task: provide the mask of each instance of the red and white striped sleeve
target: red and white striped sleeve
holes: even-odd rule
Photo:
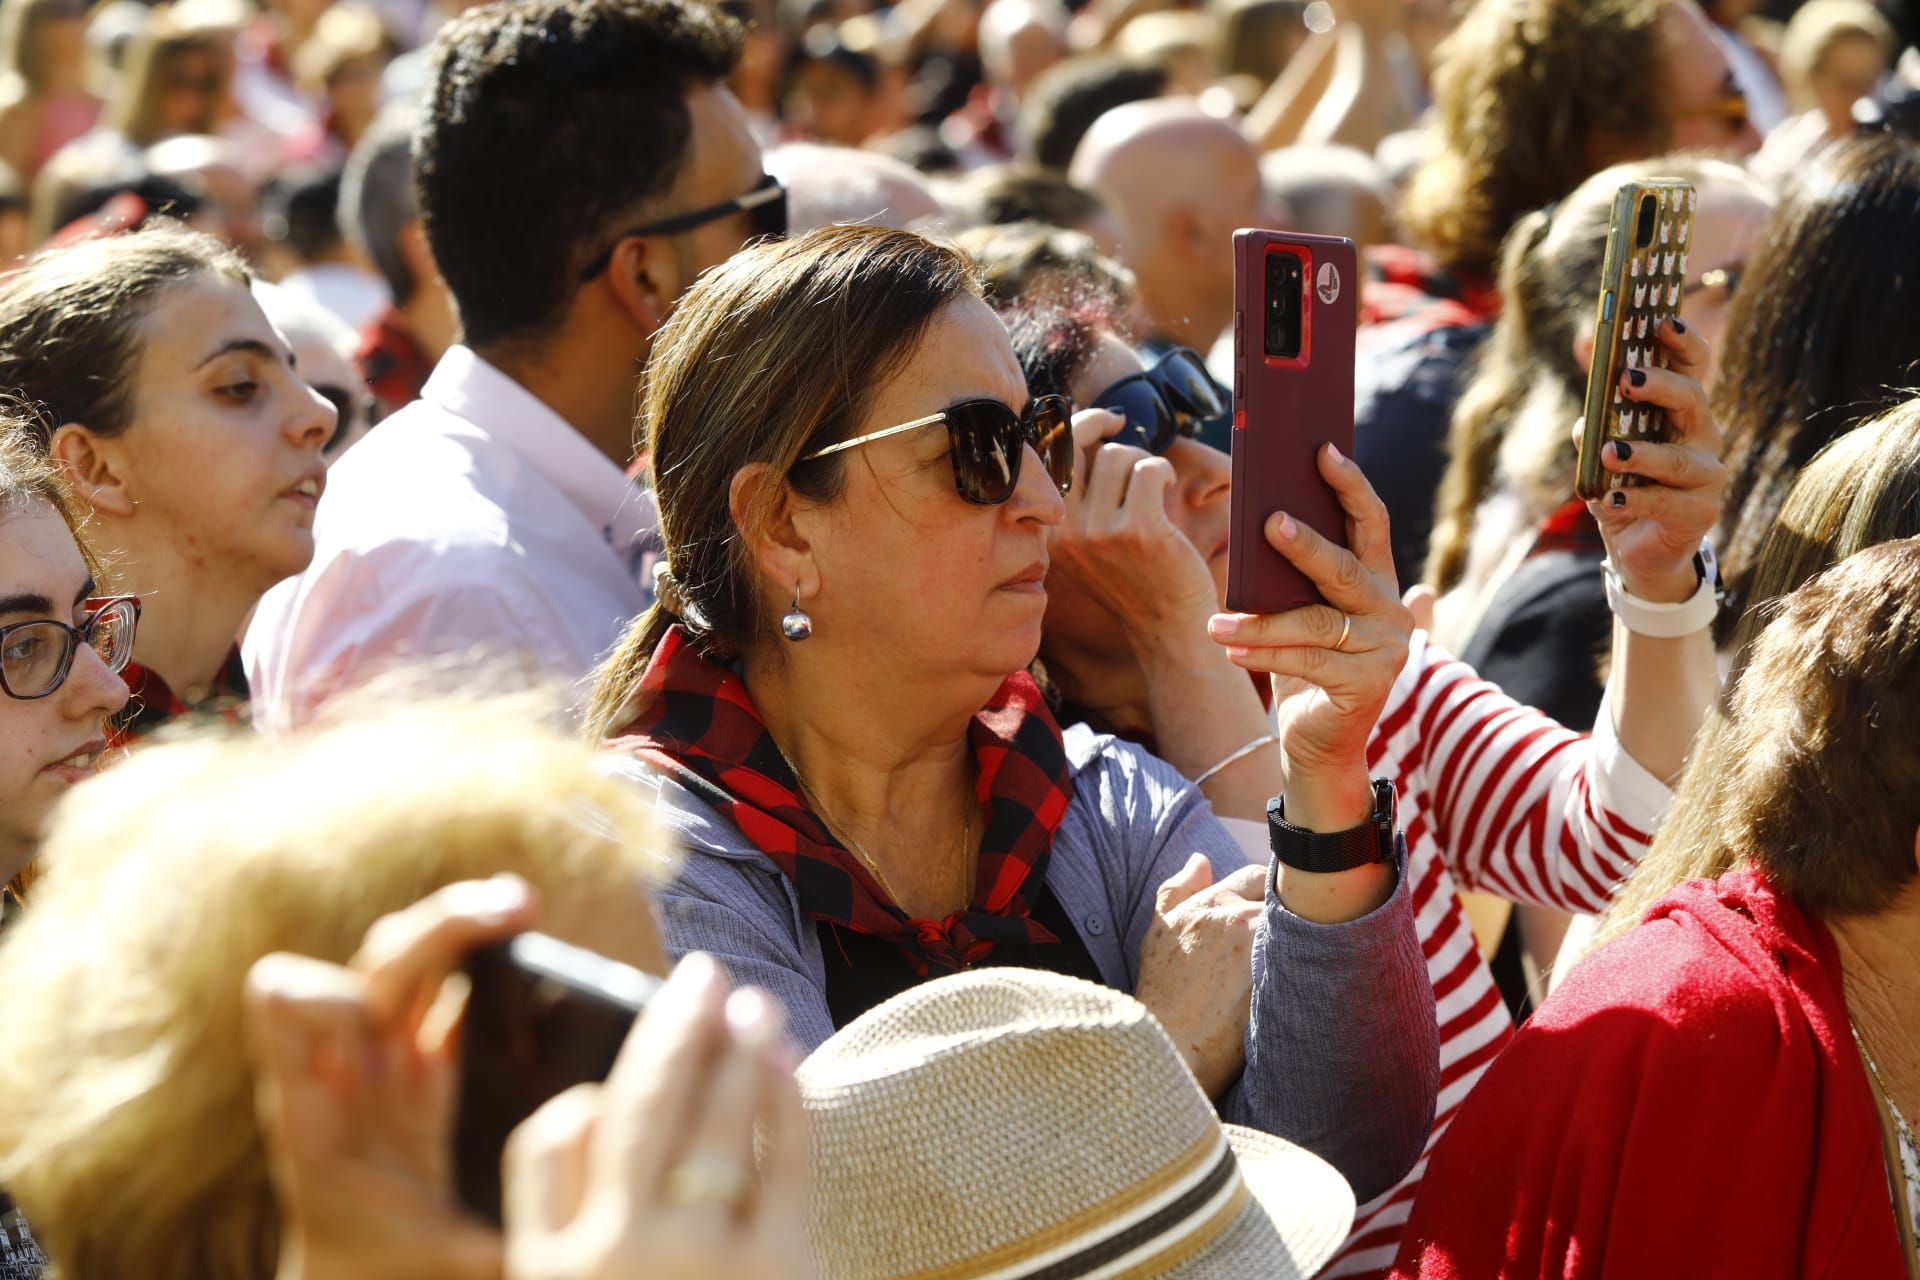
[[[1368,749],[1371,767],[1397,777],[1412,822],[1428,824],[1441,857],[1460,886],[1578,913],[1600,911],[1643,853],[1672,800],[1671,790],[1630,757],[1616,738],[1610,707],[1604,699],[1591,736],[1573,731],[1535,709],[1520,705],[1419,632]]]

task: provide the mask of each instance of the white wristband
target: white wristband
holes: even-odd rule
[[[1651,638],[1681,638],[1710,627],[1718,612],[1717,575],[1710,572],[1703,577],[1699,587],[1691,598],[1681,603],[1658,603],[1639,599],[1628,591],[1609,560],[1604,566],[1605,591],[1610,610],[1626,629],[1634,634]]]

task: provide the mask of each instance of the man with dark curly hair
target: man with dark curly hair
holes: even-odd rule
[[[651,339],[695,277],[758,236],[784,231],[785,193],[766,177],[746,113],[726,84],[741,48],[739,25],[699,0],[529,0],[468,10],[441,32],[414,145],[419,211],[428,246],[457,309],[461,340],[443,355],[420,395],[330,476],[311,569],[263,601],[245,650],[262,725],[279,729],[306,720],[321,702],[384,668],[453,654],[482,656],[496,681],[578,682],[649,599],[643,579],[656,524],[650,497],[626,479],[634,448],[633,412]]]

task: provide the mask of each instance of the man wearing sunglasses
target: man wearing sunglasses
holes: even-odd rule
[[[258,723],[273,729],[299,724],[332,695],[388,667],[478,656],[492,684],[579,682],[649,600],[645,579],[657,524],[650,495],[626,479],[634,448],[634,409],[651,340],[693,279],[755,239],[785,233],[785,191],[766,174],[744,109],[725,84],[740,51],[739,26],[699,0],[531,0],[470,10],[442,30],[415,144],[420,217],[433,258],[452,295],[462,329],[414,403],[400,410],[331,472],[311,569],[264,599],[245,646]]]

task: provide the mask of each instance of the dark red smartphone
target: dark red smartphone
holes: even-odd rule
[[[461,1075],[454,1140],[455,1180],[462,1203],[496,1225],[502,1213],[502,1155],[510,1133],[552,1097],[579,1084],[602,1082],[610,1072],[632,1024],[658,987],[658,980],[627,965],[534,931],[473,952],[464,966],[470,985],[461,1043]]]
[[[1322,600],[1312,582],[1269,544],[1263,527],[1273,513],[1281,510],[1341,546],[1347,545],[1344,509],[1319,473],[1316,454],[1328,442],[1352,457],[1355,340],[1359,285],[1355,244],[1349,239],[1243,228],[1235,233],[1235,369],[1233,393],[1231,519],[1227,608],[1243,613],[1273,613]]]

